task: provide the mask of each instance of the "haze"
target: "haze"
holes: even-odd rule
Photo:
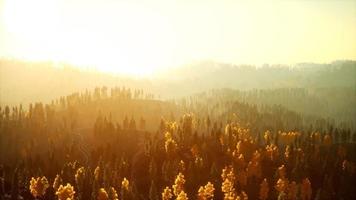
[[[0,0],[0,199],[51,200],[228,200],[298,200],[327,200],[356,199],[356,58],[356,0],[260,0],[245,1],[235,0],[176,0]]]
[[[93,1],[73,0],[1,0],[0,5],[0,57],[40,61],[45,60],[67,62],[77,65],[94,67],[102,71],[143,76],[150,75],[160,70],[200,60],[212,60],[225,63],[246,64],[278,63],[289,64],[300,62],[318,62],[324,63],[340,59],[356,59],[356,1],[233,1],[125,1],[97,0]]]

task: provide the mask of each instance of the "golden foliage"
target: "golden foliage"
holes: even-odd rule
[[[185,162],[182,160],[180,160],[178,169],[179,169],[180,172],[184,172],[186,170],[185,166]]]
[[[285,149],[285,154],[284,152],[285,159],[288,159],[290,156],[290,150],[291,152],[290,147],[288,144]]]
[[[172,185],[174,195],[178,196],[183,190],[184,189],[185,179],[183,174],[181,173],[179,173],[176,177],[175,181],[173,187]]]
[[[37,177],[37,178],[32,177],[30,183],[30,191],[32,195],[36,198],[44,195],[46,191],[49,186],[49,184],[45,176],[41,177]]]
[[[75,180],[77,185],[81,185],[84,181],[85,174],[85,170],[84,167],[81,167],[77,169],[75,176]]]
[[[209,182],[203,187],[202,185],[199,189],[198,192],[198,200],[209,200],[213,199],[214,195],[214,193],[215,189],[213,184]]]
[[[265,149],[266,149],[266,157],[271,160],[273,161],[274,160],[277,158],[278,158],[279,154],[279,151],[277,146],[273,144],[269,144],[271,145],[267,145]]]
[[[271,133],[268,129],[264,134],[264,138],[266,143],[269,143],[270,142],[272,138]]]
[[[166,187],[162,193],[162,200],[169,200],[173,197],[172,190],[168,187]]]
[[[116,191],[114,187],[110,187],[108,195],[110,200],[119,200],[118,197],[117,191]]]
[[[176,152],[178,144],[177,146],[177,143],[171,138],[170,138],[166,140],[165,143],[165,149],[167,153],[171,155],[172,154]]]
[[[277,134],[279,134],[281,141],[283,144],[288,145],[295,141],[295,139],[301,134],[298,132],[280,132]]]
[[[181,191],[178,195],[176,199],[177,200],[188,200],[188,198],[187,194],[183,191]]]
[[[98,192],[97,199],[98,200],[109,200],[109,196],[104,188],[100,188]]]
[[[319,132],[315,132],[310,135],[311,140],[315,142],[316,144],[320,144],[321,140],[321,137]]]
[[[237,154],[243,154],[248,158],[250,158],[253,154],[255,150],[255,144],[251,137],[249,137],[242,140],[240,140],[237,142],[236,149]],[[248,134],[249,133],[244,133],[244,135]]]
[[[57,190],[62,183],[62,179],[61,179],[60,175],[57,174],[55,178],[52,186],[54,189],[55,190]]]
[[[282,166],[278,167],[277,172],[280,179],[285,179],[286,177],[286,170],[285,165],[280,165]]]
[[[68,182],[66,186],[60,185],[60,186],[57,191],[56,194],[58,196],[58,200],[74,200],[74,195],[75,193],[73,185],[72,187]]]
[[[234,174],[232,165],[228,166],[226,166],[222,171],[222,172],[221,176],[223,180],[228,179],[232,182],[236,181],[235,180],[235,176]]]
[[[99,166],[97,166],[94,171],[94,176],[96,181],[98,181],[100,177],[101,171],[99,170],[101,170]]]
[[[121,186],[124,190],[129,191],[129,182],[125,177],[121,183]]]
[[[225,179],[222,184],[221,190],[226,194],[234,193],[235,191],[234,186],[233,188],[233,184],[229,179]]]
[[[287,179],[283,179],[279,178],[275,186],[275,188],[279,193],[284,192],[287,190],[288,186],[288,181]]]
[[[165,140],[173,139],[172,138],[172,137],[171,133],[167,131],[165,134]]]
[[[235,199],[237,196],[234,186],[234,182],[236,178],[235,176],[233,167],[231,165],[226,167],[222,170],[221,178],[222,176],[223,182],[221,188],[221,189],[224,194],[224,200],[226,200]]]

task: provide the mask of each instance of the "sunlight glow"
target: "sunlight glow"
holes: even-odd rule
[[[49,0],[37,0],[31,1],[13,0],[5,2],[4,11],[4,20],[8,33],[26,48],[15,49],[16,56],[26,59],[33,60],[43,60],[66,61],[76,65],[87,66],[87,65],[94,66],[102,71],[142,76],[149,75],[159,68],[162,67],[176,64],[167,52],[171,47],[167,46],[172,35],[159,17],[149,11],[140,8],[130,4],[124,4],[116,5],[100,15],[89,15],[85,12],[95,12],[96,5],[89,5],[82,14],[78,14],[77,7],[81,6],[77,0],[78,5],[63,1]],[[116,22],[111,25],[111,21]]]
[[[148,76],[158,70],[169,67],[181,65],[192,61],[207,59],[224,62],[258,64],[267,63],[328,62],[338,59],[356,59],[356,28],[354,24],[356,20],[356,2],[328,2],[317,4],[311,1],[294,1],[267,3],[260,1],[247,2],[225,1],[159,1],[119,1],[109,0],[95,1],[73,0],[0,0],[0,53],[0,57],[13,57],[34,60],[48,60],[69,62],[73,64],[94,66],[100,70],[104,71],[142,76]]]

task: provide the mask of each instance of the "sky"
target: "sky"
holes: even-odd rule
[[[159,70],[201,60],[213,60],[219,62],[239,64],[292,64],[300,62],[312,62],[325,63],[342,59],[356,60],[356,1],[348,0],[333,1],[329,0],[271,1],[183,0],[179,1],[161,0],[142,1],[131,0],[0,0],[0,57],[33,60],[47,60],[70,63],[81,66],[91,66],[103,71],[140,75],[147,75]]]

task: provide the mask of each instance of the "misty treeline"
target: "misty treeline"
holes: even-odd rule
[[[155,96],[142,90],[125,87],[97,87],[93,90],[82,90],[69,95],[64,95],[47,103],[39,102],[24,106],[1,106],[0,115],[0,195],[2,199],[111,199],[165,199],[263,199],[355,199],[356,195],[353,187],[356,183],[355,169],[356,137],[354,125],[348,121],[343,123],[301,111],[303,104],[298,102],[287,104],[275,102],[274,95],[279,95],[281,99],[309,98],[303,90],[242,91],[226,90],[216,90],[170,101],[158,100]],[[261,103],[261,98],[265,98],[269,101]]]
[[[337,61],[326,64],[321,64],[303,63],[291,66],[283,65],[265,65],[258,67],[251,65],[236,65],[220,63],[208,61],[194,63],[177,68],[172,68],[165,71],[159,71],[147,78],[130,78],[123,75],[117,75],[101,73],[90,68],[86,70],[80,70],[69,64],[46,62],[28,62],[16,60],[0,59],[0,103],[10,105],[27,104],[38,101],[48,103],[59,96],[64,96],[68,94],[87,89],[93,89],[97,86],[105,85],[109,87],[114,87],[118,85],[134,88],[140,88],[151,92],[164,99],[177,98],[214,89],[228,88],[241,90],[266,89],[273,89],[288,88],[295,89],[304,88],[317,96],[321,96],[325,99],[325,95],[331,94],[337,97],[340,90],[350,92],[348,99],[341,98],[335,103],[341,103],[350,98],[355,100],[356,76],[356,61]]]
[[[315,89],[297,88],[280,88],[278,89],[264,89],[244,90],[222,89],[216,89],[193,95],[188,98],[184,98],[174,101],[187,105],[187,102],[192,102],[196,104],[206,104],[211,107],[217,104],[232,104],[237,101],[243,103],[256,106],[256,110],[265,111],[271,107],[281,107],[282,111],[284,109],[303,115],[303,123],[307,125],[311,121],[323,121],[324,125],[328,123],[336,124],[356,130],[356,88],[319,88]],[[217,114],[217,112],[211,111],[212,114]],[[227,110],[231,108],[228,106]],[[324,126],[318,126],[321,128]]]

